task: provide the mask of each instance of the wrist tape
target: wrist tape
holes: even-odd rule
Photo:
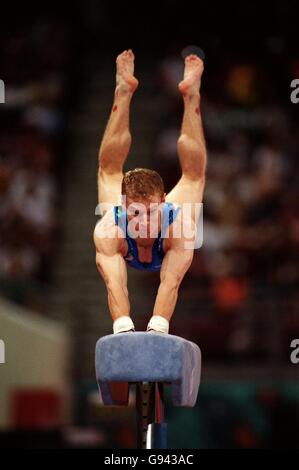
[[[166,335],[169,331],[169,321],[165,318],[159,315],[153,315],[149,322],[147,327],[147,331],[152,330],[159,332],[166,333]]]
[[[113,322],[113,330],[114,334],[117,333],[124,332],[132,330],[135,330],[134,325],[131,318],[128,316],[122,316],[118,318]]]

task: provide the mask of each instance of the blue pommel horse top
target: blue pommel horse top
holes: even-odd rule
[[[194,343],[177,336],[162,333],[144,332],[128,332],[104,336],[96,343],[96,375],[102,400],[105,405],[128,405],[128,389],[114,386],[120,383],[153,382],[171,385],[171,397],[173,406],[193,407],[196,402],[200,382],[201,368],[201,353],[199,347]]]

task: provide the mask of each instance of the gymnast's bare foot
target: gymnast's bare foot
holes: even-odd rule
[[[199,94],[202,72],[203,74],[204,66],[203,62],[197,55],[190,55],[185,58],[185,63],[184,78],[179,84],[179,89],[182,95],[186,95],[190,96]]]
[[[136,89],[138,85],[138,80],[134,76],[134,55],[131,49],[129,49],[119,54],[116,60],[117,69],[116,76],[116,91],[123,93],[133,93]]]

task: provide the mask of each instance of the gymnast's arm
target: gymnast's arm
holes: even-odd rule
[[[129,315],[130,311],[130,306],[127,285],[127,269],[125,261],[119,250],[121,240],[118,236],[118,227],[113,227],[114,233],[110,231],[109,238],[105,228],[106,227],[101,227],[101,221],[97,226],[94,232],[94,241],[96,249],[96,265],[106,285],[108,296],[108,302],[109,308],[113,321],[120,316],[125,315]]]
[[[192,262],[194,253],[194,249],[190,247],[190,243],[193,247],[195,238],[194,235],[187,239],[183,237],[170,239],[170,248],[166,253],[162,263],[160,274],[160,285],[157,294],[153,312],[153,315],[159,315],[164,316],[168,321],[172,317],[177,301],[179,286]]]

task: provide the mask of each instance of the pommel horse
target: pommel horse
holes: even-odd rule
[[[197,345],[180,337],[168,334],[152,332],[128,332],[104,336],[97,342],[95,355],[96,375],[102,402],[105,406],[128,406],[130,384],[135,385],[136,389],[137,439],[137,448],[148,449],[160,449],[167,448],[167,426],[165,417],[164,388],[168,384],[171,388],[171,401],[174,406],[187,407],[193,407],[196,402],[200,382],[201,368],[201,352]]]

